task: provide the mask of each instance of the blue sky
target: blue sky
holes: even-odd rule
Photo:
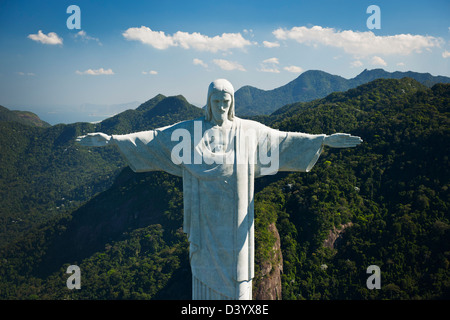
[[[11,109],[30,110],[52,124],[60,122],[97,121],[129,108],[133,108],[160,93],[168,96],[182,94],[190,102],[199,106],[204,105],[208,83],[217,78],[226,78],[232,82],[236,90],[245,84],[264,89],[273,89],[289,82],[308,70],[321,70],[348,78],[353,78],[365,69],[383,68],[388,71],[413,71],[450,76],[450,2],[442,0],[416,1],[338,1],[334,0],[302,1],[279,0],[177,1],[46,1],[0,0],[0,104]],[[68,29],[66,22],[71,15],[66,12],[69,5],[77,5],[81,11],[81,29]],[[368,29],[366,22],[371,15],[365,12],[370,5],[377,5],[380,9],[381,29]]]

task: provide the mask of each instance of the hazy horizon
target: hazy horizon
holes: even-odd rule
[[[134,101],[121,103],[105,104],[84,103],[77,105],[31,105],[23,106],[21,105],[3,106],[11,110],[26,111],[30,111],[38,115],[40,119],[52,125],[61,124],[67,124],[79,122],[89,122],[87,123],[99,122],[129,109],[135,109],[145,102],[155,97],[156,95],[142,101]],[[189,103],[199,108],[200,108],[206,104],[202,102],[193,102],[188,100]],[[276,87],[263,89],[262,87],[257,89],[271,90],[287,84],[288,83],[298,78],[301,74],[300,75],[291,80]],[[348,80],[356,77],[366,70],[383,69],[381,68],[376,68],[372,69],[366,69],[352,77],[345,78]],[[406,71],[399,71],[402,72],[416,72],[411,70]],[[443,76],[439,74],[432,74],[432,76]],[[178,94],[186,97],[182,92]],[[236,91],[241,88],[235,88]],[[308,72],[312,70],[304,70]]]

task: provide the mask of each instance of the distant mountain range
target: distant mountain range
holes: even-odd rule
[[[271,90],[263,90],[250,86],[245,86],[236,91],[235,95],[236,107],[236,115],[243,116],[268,115],[285,105],[297,102],[305,102],[324,97],[333,92],[348,90],[377,79],[400,79],[406,77],[412,78],[424,85],[430,87],[437,83],[450,83],[450,77],[440,76],[434,76],[428,73],[406,72],[388,72],[382,69],[367,70],[367,69],[353,79],[346,79],[340,76],[330,74],[326,72],[317,70],[312,70],[304,72],[297,78],[285,85]]]

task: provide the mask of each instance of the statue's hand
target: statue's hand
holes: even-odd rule
[[[355,147],[361,143],[362,141],[363,140],[359,137],[344,133],[337,133],[329,136],[326,136],[323,143],[327,146],[334,148],[342,148]]]
[[[111,136],[108,135],[103,133],[89,133],[89,134],[82,136],[77,137],[75,141],[79,143],[81,145],[91,147],[100,147],[105,146],[110,142]]]

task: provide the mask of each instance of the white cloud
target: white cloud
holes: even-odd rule
[[[254,37],[253,30],[254,29],[243,29],[243,33],[249,35],[250,37]]]
[[[400,62],[395,65],[400,66],[402,67],[405,66],[405,63],[401,62]]]
[[[387,66],[387,64],[381,57],[375,56],[373,58],[372,56],[371,63],[372,65]]]
[[[271,58],[270,58],[263,61],[263,63],[278,64],[279,64],[279,59],[275,57]]]
[[[102,44],[99,39],[88,35],[87,34],[84,30],[82,30],[75,34],[75,38],[79,38],[84,41],[91,41],[89,40],[96,41],[99,45],[103,45]]]
[[[28,37],[29,39],[46,44],[54,45],[63,44],[63,39],[53,32],[49,32],[46,36],[40,29],[37,34],[29,34]]]
[[[187,49],[193,48],[200,51],[211,51],[209,52],[226,51],[235,48],[242,48],[246,46],[251,44],[249,40],[244,39],[240,33],[224,33],[220,36],[215,36],[211,38],[196,32],[191,34],[184,32],[178,31],[173,37],[176,43],[178,43],[182,48]]]
[[[199,65],[205,68],[206,68],[209,66],[200,59],[196,58],[193,59],[193,64],[195,65]]]
[[[267,59],[265,59],[261,64],[261,68],[257,71],[274,73],[278,73],[280,72],[276,67],[279,63],[279,59],[275,57]]]
[[[179,46],[185,49],[189,49],[192,48],[201,51],[208,51],[214,53],[220,51],[227,51],[231,49],[238,48],[242,49],[246,46],[251,44],[251,42],[243,38],[240,33],[224,33],[219,36],[209,37],[196,32],[190,33],[179,31],[172,35],[167,35],[162,31],[154,31],[147,27],[143,26],[139,28],[128,28],[122,35],[128,40],[136,40],[160,50],[168,49],[170,47]]]
[[[366,56],[376,54],[388,55],[395,54],[407,55],[416,52],[420,53],[423,50],[429,50],[434,47],[439,47],[443,43],[443,39],[430,36],[415,35],[409,34],[401,34],[390,36],[377,36],[371,31],[362,32],[349,30],[338,31],[333,28],[326,28],[319,26],[314,26],[310,28],[303,26],[299,27],[294,27],[289,30],[279,28],[272,32],[278,40],[294,40],[300,43],[315,46],[322,45],[341,48],[348,53],[361,56]]]
[[[278,42],[274,42],[264,41],[263,42],[264,47],[271,48],[280,47],[280,44]]]
[[[450,51],[445,50],[442,54],[442,57],[445,58],[449,58],[450,56]]]
[[[241,65],[239,63],[223,59],[214,59],[213,62],[221,68],[221,69],[229,71],[233,70],[246,71],[244,67]]]
[[[100,68],[98,69],[89,69],[81,72],[77,70],[75,73],[79,75],[112,75],[115,73],[111,70],[113,69],[108,69]]]
[[[302,73],[304,71],[301,67],[295,66],[291,65],[293,66],[289,66],[282,68],[285,70],[289,72],[296,73]]]
[[[141,28],[130,28],[125,31],[122,35],[128,40],[136,40],[141,42],[152,46],[157,49],[164,50],[171,46],[175,46],[176,45],[173,40],[170,36],[166,36],[164,32],[160,31],[159,32],[153,31],[149,28],[144,26],[139,27]]]
[[[360,60],[356,60],[354,61],[350,64],[352,68],[357,68],[363,66],[363,64]]]
[[[280,73],[280,71],[276,68],[272,68],[264,66],[257,70],[263,72],[276,73]]]
[[[158,73],[158,72],[154,70],[149,70],[151,71],[146,72],[148,71],[142,71],[142,74],[147,75],[157,75]]]
[[[18,75],[23,76],[34,76],[37,74],[30,72],[27,73],[23,72],[17,72]]]

